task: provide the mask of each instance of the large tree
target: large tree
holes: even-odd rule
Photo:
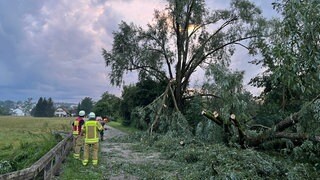
[[[93,110],[96,114],[97,115],[102,116],[106,116],[116,118],[118,118],[121,99],[120,98],[108,93],[109,92],[105,92],[101,97],[101,99],[96,102],[93,108]]]
[[[79,103],[77,108],[79,113],[80,110],[83,110],[87,113],[85,114],[89,114],[93,109],[94,103],[92,99],[93,98],[88,97],[84,97],[86,98],[82,99],[81,103]]]
[[[113,33],[114,35],[113,48],[109,51],[103,49],[103,55],[106,65],[111,67],[112,70],[110,74],[111,83],[115,85],[121,85],[123,78],[123,74],[129,71],[137,70],[139,74],[139,78],[143,78],[147,76],[160,81],[164,81],[168,82],[174,80],[174,97],[180,110],[183,106],[183,94],[188,87],[192,75],[200,67],[204,68],[207,63],[229,63],[235,49],[235,45],[239,45],[252,50],[251,43],[247,46],[244,45],[249,40],[261,35],[263,30],[259,24],[265,22],[260,15],[261,11],[248,0],[231,0],[230,8],[222,10],[210,10],[206,8],[204,0],[168,0],[168,4],[164,11],[155,10],[153,23],[147,25],[146,30],[131,23],[121,22],[118,31]]]
[[[320,23],[319,19],[320,13],[319,0],[298,1],[276,0],[273,4],[275,9],[278,11],[281,18],[270,23],[271,27],[270,36],[261,39],[259,46],[263,58],[257,61],[257,64],[261,63],[265,67],[266,71],[261,75],[252,80],[253,84],[259,87],[264,87],[265,102],[277,104],[284,111],[294,112],[298,110],[305,101],[309,101],[317,96],[320,92],[320,43]]]
[[[47,100],[46,98],[40,97],[36,105],[32,110],[31,114],[36,117],[53,117],[54,115],[54,107],[53,103],[52,98],[50,98]]]

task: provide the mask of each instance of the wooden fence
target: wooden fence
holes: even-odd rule
[[[60,142],[40,159],[34,164],[31,167],[21,170],[0,175],[0,180],[20,180],[41,179],[48,180],[52,178],[53,176],[58,175],[60,166],[65,159],[72,147],[72,134],[69,134]]]

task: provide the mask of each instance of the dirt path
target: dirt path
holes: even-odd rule
[[[133,143],[124,143],[112,141],[108,141],[112,138],[116,138],[121,136],[125,136],[126,134],[114,128],[107,126],[108,130],[104,133],[105,140],[101,142],[100,146],[101,148],[100,161],[108,170],[106,176],[107,179],[116,180],[123,180],[121,179],[130,180],[135,180],[140,178],[130,174],[122,169],[127,169],[134,168],[134,164],[155,163],[153,162],[159,163],[159,157],[160,153],[150,152],[151,153],[141,152],[133,147],[136,145]]]

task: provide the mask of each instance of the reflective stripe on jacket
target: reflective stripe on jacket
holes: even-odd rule
[[[79,135],[81,131],[82,128],[82,124],[79,122],[84,119],[80,118],[79,116],[73,123],[73,135]]]
[[[83,127],[83,130],[85,134],[85,143],[89,144],[94,143],[100,142],[99,141],[99,132],[97,131],[101,131],[103,128],[100,123],[94,120],[90,120],[86,121]]]

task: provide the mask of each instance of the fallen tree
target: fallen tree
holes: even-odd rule
[[[290,132],[288,129],[299,122],[301,118],[303,111],[311,104],[320,97],[318,95],[315,99],[306,105],[298,112],[294,113],[288,117],[287,117],[272,127],[270,128],[260,125],[254,125],[254,127],[262,127],[262,132],[257,135],[250,135],[246,132],[250,129],[250,127],[246,129],[244,125],[243,125],[237,120],[235,115],[231,113],[228,120],[224,120],[217,111],[212,112],[206,111],[202,111],[202,115],[206,117],[211,120],[224,129],[224,142],[228,145],[230,141],[230,135],[237,135],[239,145],[243,148],[250,147],[255,147],[259,148],[264,143],[268,143],[268,141],[272,142],[281,146],[285,141],[285,144],[291,144],[295,146],[301,145],[304,141],[308,140],[316,143],[320,143],[320,135],[312,135],[307,133],[295,132]],[[233,126],[237,129],[237,133],[233,132],[231,126]],[[274,141],[278,139],[280,141]]]
[[[238,139],[239,145],[244,148],[245,147],[260,147],[258,146],[270,140],[283,138],[291,141],[295,145],[300,145],[306,140],[308,140],[319,143],[320,141],[320,135],[311,135],[304,133],[299,133],[285,132],[286,129],[292,126],[297,123],[298,123],[299,119],[297,113],[281,121],[272,128],[268,128],[262,133],[256,136],[252,136],[247,134],[245,129],[240,124],[236,119],[234,114],[230,115],[229,121],[225,121],[220,117],[216,111],[212,113],[204,111],[201,113],[206,117],[211,120],[224,129],[224,139],[226,144],[228,144],[230,139],[230,135],[234,133],[231,132],[231,124],[238,130],[237,136],[238,134]]]

